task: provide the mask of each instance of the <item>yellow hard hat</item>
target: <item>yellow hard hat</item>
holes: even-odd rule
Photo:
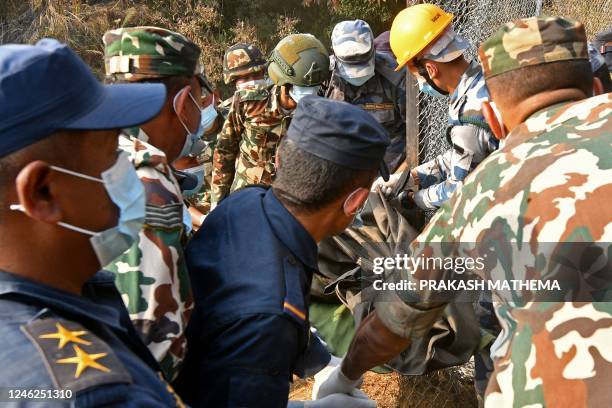
[[[419,4],[407,8],[398,13],[393,22],[390,32],[390,45],[393,52],[397,59],[398,66],[397,70],[401,69],[402,67],[430,44],[451,24],[453,16],[434,4]]]

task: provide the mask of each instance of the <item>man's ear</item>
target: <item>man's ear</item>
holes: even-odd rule
[[[599,77],[594,76],[593,79],[593,96],[595,96],[600,95],[604,93],[604,89],[603,85]]]
[[[61,221],[63,215],[61,209],[58,205],[57,200],[58,191],[51,175],[51,168],[46,162],[40,161],[35,161],[26,165],[19,173],[16,178],[15,185],[19,204],[22,206],[24,212],[30,217],[36,220],[52,224]]]
[[[438,77],[439,75],[439,71],[438,67],[435,62],[429,61],[425,61],[424,65],[426,70],[427,70],[429,76],[433,81],[433,79]]]
[[[369,193],[369,189],[361,187],[355,190],[348,196],[344,202],[344,207],[343,207],[345,215],[350,216],[356,214],[363,206],[368,197]]]
[[[191,132],[196,132],[198,123],[193,129],[189,124],[193,122],[190,117],[195,106],[191,99],[189,94],[191,90],[191,85],[187,85],[178,92],[175,97],[174,108],[176,113],[182,122],[188,127],[189,127]]]
[[[482,104],[483,115],[491,130],[494,135],[498,140],[503,140],[506,136],[506,131],[503,124],[500,119],[491,105],[488,101],[484,101]]]

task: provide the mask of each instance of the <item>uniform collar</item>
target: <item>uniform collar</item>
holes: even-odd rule
[[[0,271],[0,296],[10,294],[16,294],[23,298],[31,299],[41,306],[45,306],[57,313],[64,313],[75,316],[74,315],[99,322],[118,330],[125,331],[120,322],[120,315],[118,311],[110,307],[97,304],[82,296],[76,295],[42,284],[33,281],[4,271]]]
[[[263,208],[268,221],[277,238],[304,264],[315,271],[318,270],[317,262],[318,256],[318,249],[316,243],[305,228],[299,222],[282,204],[273,193],[273,191],[270,187],[263,198]]]
[[[457,87],[453,93],[450,97],[450,103],[451,105],[460,98],[479,80],[482,75],[482,70],[478,62],[474,58],[470,63],[468,67],[462,76]]]

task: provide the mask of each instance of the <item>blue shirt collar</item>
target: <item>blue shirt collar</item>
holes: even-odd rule
[[[64,312],[73,315],[100,322],[117,330],[126,331],[122,326],[120,322],[120,312],[110,307],[97,304],[82,296],[76,295],[0,270],[0,296],[8,294],[17,294],[22,297],[35,300],[39,305],[46,306],[58,313]]]
[[[276,236],[303,264],[314,270],[318,270],[318,249],[316,243],[305,228],[299,222],[284,206],[273,193],[272,188],[269,188],[263,199],[263,204],[264,212],[270,225]]]

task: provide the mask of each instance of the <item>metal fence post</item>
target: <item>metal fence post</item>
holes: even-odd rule
[[[410,168],[417,166],[419,163],[419,118],[418,87],[415,78],[406,70],[407,79],[406,80],[406,160]]]

